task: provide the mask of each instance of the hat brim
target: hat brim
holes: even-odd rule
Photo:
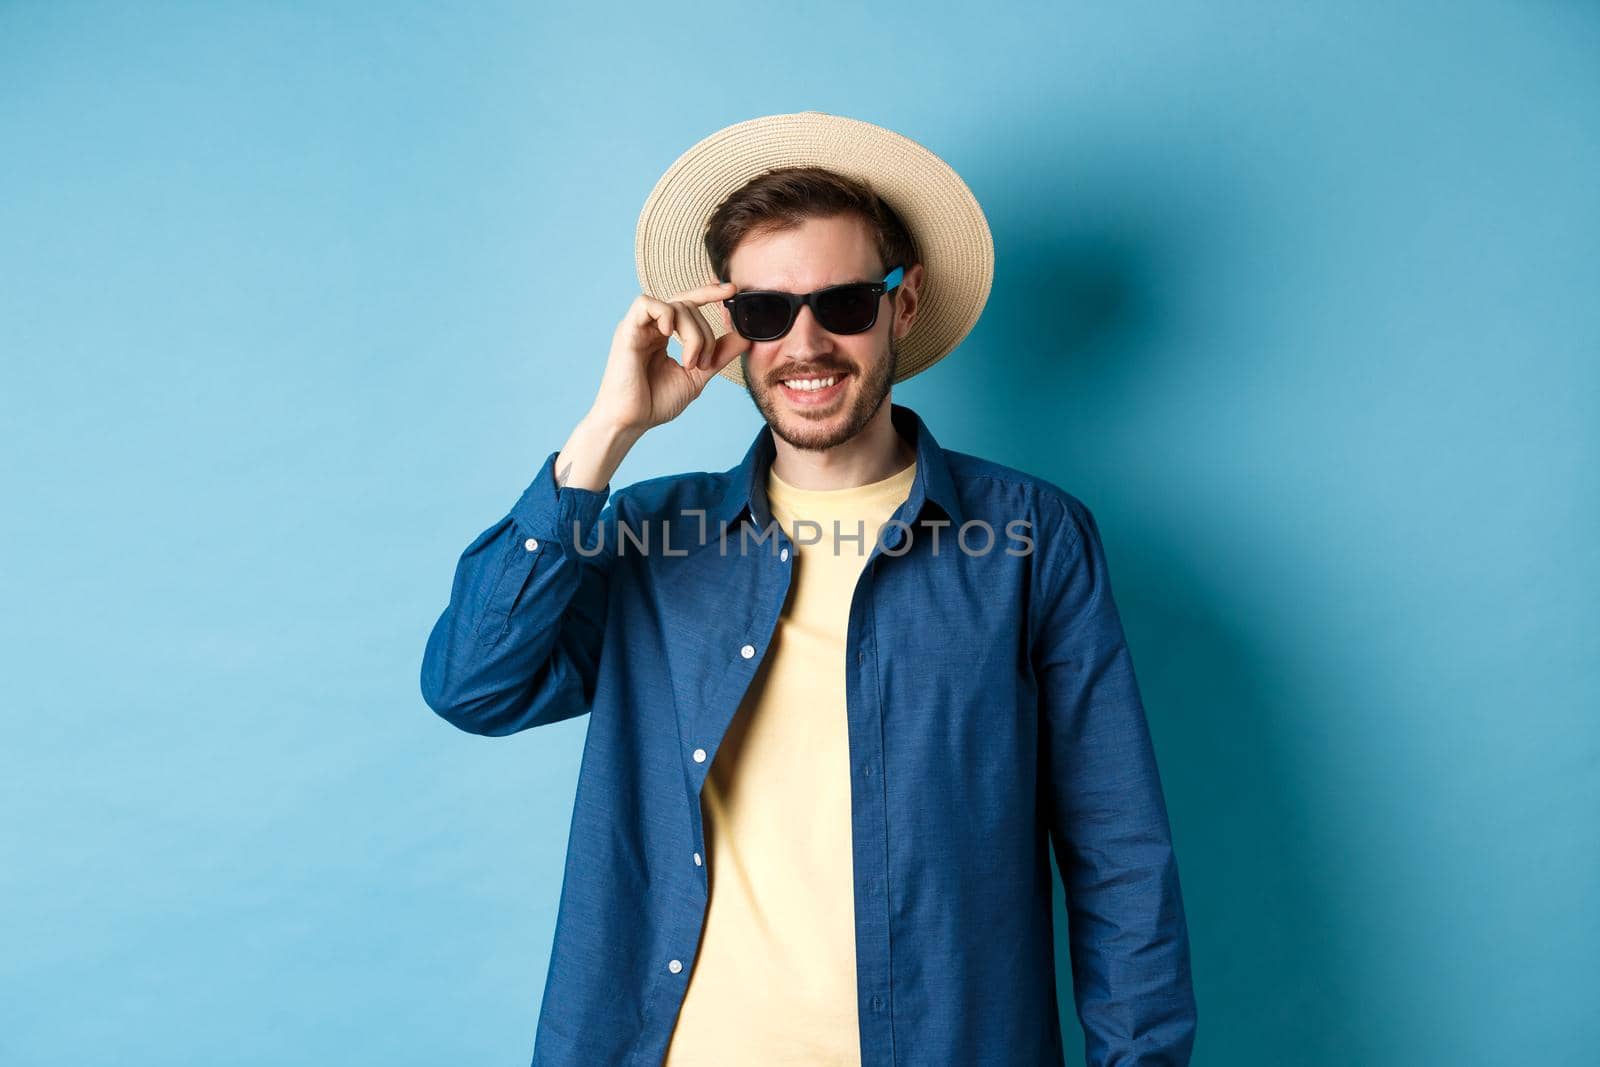
[[[644,204],[636,229],[636,266],[643,293],[660,300],[717,281],[704,242],[705,223],[725,198],[761,172],[781,166],[820,166],[869,184],[903,219],[916,244],[924,270],[917,315],[901,342],[892,381],[900,382],[928,368],[955,349],[978,321],[992,285],[994,257],[992,237],[985,215],[967,185],[950,166],[924,146],[896,132],[864,121],[813,111],[753,118],[721,129],[689,148],[662,175]],[[698,309],[717,338],[727,332],[718,305]],[[738,358],[721,369],[719,375],[745,387]]]

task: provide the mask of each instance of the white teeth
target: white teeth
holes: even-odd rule
[[[828,387],[835,383],[837,377],[831,376],[826,378],[814,379],[804,379],[786,380],[784,384],[799,391],[811,391]]]

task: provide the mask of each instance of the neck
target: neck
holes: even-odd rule
[[[916,457],[915,447],[900,436],[893,424],[890,400],[886,397],[876,414],[861,431],[849,440],[829,449],[819,451],[798,449],[777,435],[773,437],[775,451],[772,466],[778,477],[797,488],[811,490],[827,490],[851,488],[885,479],[906,468]]]

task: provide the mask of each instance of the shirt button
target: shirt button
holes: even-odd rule
[[[695,865],[699,866],[703,863],[701,855],[696,851],[693,855],[693,860]]]
[[[530,552],[537,550],[539,544],[537,539],[530,537],[524,543],[525,549]]]
[[[696,748],[692,755],[695,762],[702,763],[706,760],[707,752],[702,748]]]
[[[670,971],[675,974],[681,972],[683,968],[681,961],[677,959],[674,959],[670,961],[668,966]]]
[[[781,550],[780,555],[780,561],[786,561],[789,557],[789,551],[786,547]]]
[[[748,659],[752,658],[755,654],[755,650],[753,646],[749,644],[745,644],[740,650],[740,653],[743,658]]]
[[[874,1010],[881,1010],[883,1005],[882,997],[875,995],[872,999],[872,1006]]]

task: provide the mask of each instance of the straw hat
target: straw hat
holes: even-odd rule
[[[867,183],[905,221],[925,267],[920,306],[912,327],[901,340],[892,382],[899,382],[925,370],[956,348],[977,322],[992,284],[994,254],[990,229],[976,198],[955,171],[931,151],[905,136],[867,122],[816,111],[762,117],[730,125],[706,137],[681,155],[663,174],[645,202],[636,229],[636,267],[643,292],[660,300],[716,280],[703,238],[707,221],[724,199],[758,174],[776,167],[814,164]],[[716,337],[726,332],[718,304],[699,308]],[[737,358],[718,373],[744,387]]]

